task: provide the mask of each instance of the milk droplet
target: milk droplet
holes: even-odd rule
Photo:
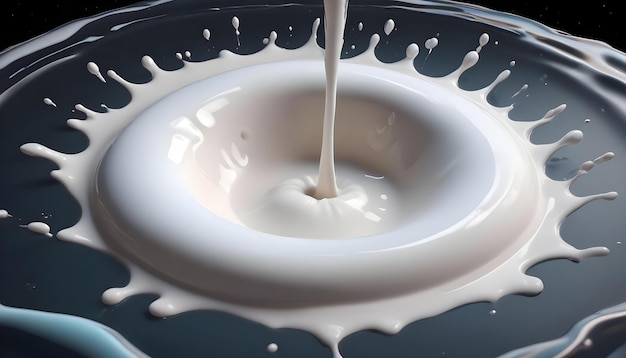
[[[57,105],[49,98],[47,97],[43,99],[43,103],[50,106],[57,107]]]
[[[50,233],[50,228],[46,223],[40,222],[32,222],[27,225],[26,226],[27,229],[35,233],[41,234],[50,237],[54,236]]]
[[[89,62],[87,65],[87,68],[90,73],[95,76],[99,79],[104,83],[106,83],[106,81],[102,74],[101,73],[99,68],[97,64],[93,62]]]
[[[9,218],[13,216],[8,212],[8,211],[4,209],[0,209],[0,219]]]
[[[391,33],[395,28],[395,23],[393,19],[388,19],[384,25],[384,30],[385,34],[389,36]]]
[[[510,67],[514,67],[516,65],[516,61],[515,60],[511,60],[513,61],[510,61],[509,65]]]
[[[211,34],[210,30],[206,29],[203,29],[202,34],[204,38],[208,41],[210,39],[211,35]]]
[[[584,123],[589,123],[592,121],[588,118],[584,120]]]
[[[175,54],[175,55],[177,59],[182,60],[183,58],[183,57],[182,53],[178,52]]]
[[[476,52],[480,52],[484,46],[486,46],[489,41],[489,36],[487,33],[483,33],[479,38],[479,45],[476,49]]]
[[[240,21],[237,16],[233,16],[231,23],[237,34],[239,34],[239,31]]]
[[[584,340],[582,344],[583,346],[588,348],[592,346],[593,346],[593,341],[589,338],[588,338]]]
[[[527,89],[528,89],[528,85],[526,84],[524,84],[518,91],[511,96],[511,98],[515,97]]]
[[[428,50],[429,55],[436,46],[437,48],[438,43],[438,39],[436,37],[432,37],[425,41],[425,48],[428,49]]]
[[[275,343],[270,343],[267,347],[267,351],[270,353],[274,353],[278,351],[278,345]]]
[[[613,152],[608,152],[594,159],[593,162],[596,164],[601,164],[611,160],[614,159],[615,155]]]
[[[491,314],[492,316],[496,314],[498,312],[494,309],[493,309],[488,312],[490,316]]]
[[[191,58],[191,52],[189,51],[185,51],[185,57],[190,58]]]
[[[479,45],[484,47],[488,42],[489,40],[489,35],[486,33],[484,33],[480,36],[479,41]]]
[[[358,31],[362,31],[364,27],[363,23],[361,22],[359,22],[357,27],[358,29]]]
[[[237,38],[237,46],[241,46],[240,41],[240,32],[239,28],[240,24],[240,21],[237,16],[233,16],[231,23],[234,29],[235,29],[235,33]]]

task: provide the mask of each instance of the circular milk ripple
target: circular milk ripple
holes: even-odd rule
[[[539,207],[539,176],[521,175],[534,172],[535,163],[522,144],[509,138],[515,135],[490,114],[465,97],[451,95],[449,90],[409,75],[368,66],[347,64],[341,67],[339,98],[368,95],[362,88],[376,88],[380,93],[372,97],[394,110],[408,113],[399,120],[419,122],[420,132],[429,133],[430,140],[414,149],[418,137],[404,138],[407,143],[398,143],[392,157],[409,157],[405,150],[417,150],[419,158],[386,174],[397,179],[400,192],[395,195],[404,212],[398,215],[403,222],[382,232],[341,240],[303,239],[270,235],[229,222],[207,210],[183,188],[188,173],[181,174],[170,156],[172,139],[180,130],[181,117],[190,122],[183,128],[189,133],[196,131],[197,140],[208,142],[212,152],[217,153],[244,128],[259,142],[259,148],[239,146],[244,153],[251,153],[242,174],[249,169],[258,178],[308,158],[317,151],[319,140],[304,145],[312,117],[293,124],[297,114],[288,114],[285,119],[278,119],[274,113],[255,115],[262,108],[284,108],[314,86],[319,94],[323,86],[323,74],[318,62],[294,61],[246,67],[186,86],[153,105],[125,128],[108,150],[99,168],[97,197],[105,224],[112,223],[105,238],[111,238],[134,257],[167,276],[218,297],[260,304],[310,305],[317,301],[342,302],[392,296],[403,292],[419,290],[454,279],[480,267],[503,251],[519,246],[521,228],[516,225],[494,225],[508,221],[528,223],[537,222],[546,208]],[[202,182],[199,187],[213,186],[217,189],[204,194],[217,210],[223,210],[236,188],[228,192],[219,186],[219,174],[214,182]],[[233,115],[222,108],[214,115],[216,124],[206,128],[195,115],[198,107],[213,106],[217,101],[235,107]],[[196,165],[219,166],[219,156],[212,161],[193,158],[199,143],[191,142],[186,153]],[[451,244],[461,248],[467,241],[487,248],[471,255],[458,255],[465,250],[446,250]],[[274,153],[257,155],[269,142],[286,153],[287,161]],[[337,142],[348,141],[351,149],[363,140],[358,135],[337,135]],[[264,137],[265,132],[280,138],[295,136],[299,147]],[[178,208],[165,220],[156,222],[152,219],[166,208]],[[430,256],[436,256],[447,268],[434,271]],[[366,119],[360,117],[351,125],[358,129],[370,125]],[[360,106],[346,110],[345,118],[356,117]],[[339,218],[363,227],[348,214]],[[256,181],[248,184],[248,190],[258,190]],[[363,158],[376,154],[363,148]],[[215,177],[207,169],[198,176]],[[326,297],[320,292],[342,292]],[[278,218],[273,225],[287,225]],[[293,130],[300,126],[305,129],[301,134]],[[342,158],[341,145],[336,155]],[[288,214],[282,220],[293,220]],[[526,195],[518,195],[521,187]]]
[[[546,165],[548,173],[552,178],[571,178],[581,163],[612,149],[619,156],[623,152],[623,109],[619,105],[619,96],[614,94],[622,87],[619,82],[611,82],[621,77],[615,64],[619,64],[622,55],[590,43],[576,42],[575,40],[545,33],[533,23],[481,11],[474,13],[472,9],[463,7],[464,13],[458,16],[469,16],[480,20],[478,22],[490,23],[484,16],[491,17],[498,21],[498,27],[480,28],[470,26],[463,21],[457,22],[458,18],[451,15],[462,7],[460,4],[453,8],[447,8],[438,2],[436,7],[428,8],[429,11],[432,11],[432,17],[439,20],[428,23],[431,28],[430,30],[408,31],[413,34],[409,40],[421,43],[434,35],[432,27],[449,27],[451,30],[455,26],[461,29],[456,35],[459,41],[454,40],[456,45],[445,48],[445,29],[438,29],[434,31],[442,31],[439,46],[435,47],[427,59],[425,58],[425,50],[415,61],[416,67],[428,74],[444,74],[456,68],[463,54],[474,47],[481,32],[490,31],[492,41],[481,54],[484,57],[476,68],[476,72],[469,71],[461,78],[461,83],[475,88],[481,88],[503,68],[505,68],[511,59],[517,60],[518,63],[513,70],[514,77],[516,72],[524,74],[522,80],[518,77],[509,85],[505,82],[496,88],[489,96],[492,102],[507,106],[512,100],[509,99],[524,82],[530,82],[530,90],[521,93],[530,94],[530,97],[516,97],[518,103],[510,116],[517,119],[534,120],[542,117],[543,114],[560,103],[568,103],[568,109],[554,121],[538,129],[533,134],[535,141],[547,143],[553,142],[572,129],[585,129],[586,139],[580,146],[581,149],[564,149],[551,158]],[[525,335],[507,331],[509,324],[496,325],[498,321],[507,319],[517,325],[519,322],[527,322],[526,325],[520,324],[521,327],[536,327],[530,321],[532,315],[525,314],[528,318],[514,315],[514,312],[536,312],[528,307],[550,307],[541,316],[545,317],[559,317],[559,312],[569,312],[569,315],[574,317],[572,320],[547,319],[550,323],[543,323],[540,326],[568,327],[591,311],[615,303],[615,300],[622,300],[618,289],[614,289],[614,283],[603,286],[603,283],[612,281],[599,279],[607,275],[607,272],[616,273],[623,272],[623,268],[619,263],[621,257],[619,246],[615,246],[612,232],[621,232],[619,215],[614,214],[615,210],[601,211],[606,202],[587,209],[584,207],[579,213],[574,214],[572,220],[567,220],[561,228],[565,237],[581,248],[599,245],[612,246],[612,256],[573,267],[568,266],[564,269],[551,272],[550,267],[561,267],[551,263],[538,266],[531,270],[545,280],[547,280],[546,289],[538,298],[520,299],[515,297],[506,297],[497,303],[497,313],[492,316],[485,313],[491,310],[488,305],[472,305],[442,315],[436,319],[428,319],[415,323],[403,331],[404,334],[391,338],[396,342],[411,332],[412,338],[407,341],[415,342],[415,337],[434,337],[439,322],[446,326],[445,332],[464,332],[465,338],[462,335],[454,338],[454,344],[438,344],[436,341],[445,335],[436,335],[438,338],[421,344],[418,350],[413,344],[395,356],[407,355],[413,356],[419,352],[426,355],[440,354],[446,351],[448,356],[454,355],[455,350],[462,357],[464,351],[482,352],[488,356],[503,352],[518,345],[536,341],[535,338],[520,338],[519,340],[514,339]],[[25,73],[36,73],[3,94],[4,113],[12,113],[8,109],[18,94],[24,94],[19,90],[25,87],[26,82],[33,81],[33,83],[52,83],[38,80],[38,76],[48,73],[48,68],[60,70],[62,67],[64,71],[73,67],[79,70],[72,73],[87,73],[94,82],[82,78],[77,74],[75,88],[68,88],[67,97],[61,96],[60,92],[54,90],[59,86],[42,86],[40,91],[33,90],[33,94],[26,97],[41,102],[41,109],[35,106],[20,107],[20,117],[29,119],[14,125],[25,130],[19,131],[12,127],[9,128],[8,121],[3,121],[0,133],[11,133],[11,136],[3,137],[6,148],[13,148],[13,154],[16,148],[23,143],[38,140],[53,148],[71,148],[63,142],[69,133],[64,133],[57,127],[51,131],[50,126],[42,120],[33,123],[42,124],[41,137],[32,134],[35,131],[27,125],[40,118],[57,118],[57,123],[61,123],[69,117],[77,116],[70,114],[68,108],[78,101],[85,103],[89,108],[97,108],[101,100],[97,98],[93,100],[83,100],[87,96],[83,88],[95,88],[105,93],[116,85],[106,73],[105,68],[122,68],[114,64],[115,60],[111,60],[108,65],[98,59],[98,51],[82,53],[79,61],[72,62],[71,57],[66,57],[65,61],[73,66],[62,66],[62,60],[37,72],[36,71],[29,72],[40,65],[46,64],[45,58],[33,67],[25,67],[27,70],[17,71],[15,66],[4,73],[12,74],[13,81],[19,81]],[[128,319],[118,321],[114,318],[123,312],[129,318],[133,312],[141,312],[146,300],[140,301],[140,298],[133,298],[111,309],[102,312],[102,317],[98,318],[102,307],[95,308],[94,314],[81,311],[79,304],[71,305],[72,302],[97,302],[97,295],[109,286],[124,286],[124,279],[116,279],[115,282],[99,283],[101,275],[94,273],[86,283],[75,287],[81,287],[81,289],[74,288],[72,297],[66,297],[65,302],[52,303],[50,299],[38,301],[30,297],[39,297],[39,296],[24,297],[18,287],[24,287],[23,276],[19,270],[37,270],[38,266],[51,273],[59,263],[43,266],[41,256],[31,251],[28,254],[20,256],[24,264],[14,263],[20,269],[10,271],[18,273],[14,277],[4,276],[2,303],[21,306],[26,305],[34,308],[68,312],[108,322],[117,330],[125,331],[128,336],[134,337],[134,341],[141,342],[145,333],[153,330],[156,325],[173,327],[177,322],[188,322],[189,315],[170,318],[159,323],[153,322],[142,326],[147,332],[133,333],[126,329],[132,325]],[[46,196],[33,197],[42,191],[37,190],[37,185],[27,178],[32,178],[32,173],[21,174],[22,164],[16,166],[6,166],[3,159],[3,169],[9,167],[15,170],[15,178],[7,178],[7,184],[2,187],[5,191],[13,188],[28,188],[15,196],[4,195],[2,198],[6,202],[0,204],[14,216],[5,218],[0,223],[6,227],[6,235],[20,240],[8,240],[2,243],[10,248],[3,251],[10,255],[20,252],[20,248],[36,240],[21,231],[15,231],[11,229],[21,217],[29,221],[37,221],[32,217],[27,219],[29,210],[32,211],[32,203],[43,203]],[[624,168],[621,161],[616,165],[613,164],[601,167],[589,177],[594,179],[581,178],[571,190],[585,195],[603,190],[622,190],[623,183],[615,182]],[[584,66],[570,53],[564,54],[561,51],[568,47],[562,46],[553,52],[548,41],[535,43],[529,38],[513,40],[507,37],[507,31],[499,32],[498,27],[506,27],[503,23],[506,19],[530,31],[534,31],[558,43],[578,48],[591,55],[584,62]],[[349,338],[341,345],[345,356],[379,356],[400,350],[398,347],[393,351],[393,346],[383,345],[382,348],[375,348],[375,342],[381,342],[379,337],[370,333],[357,334]],[[392,32],[389,38],[383,38],[382,46],[386,51],[379,51],[381,57],[389,56],[394,62],[402,57],[407,44],[397,45],[394,40],[401,31]],[[78,216],[76,213],[67,216],[69,218],[57,222],[55,218],[64,216],[61,214],[64,210],[61,206],[45,204],[45,211],[54,211],[55,214],[52,219],[45,219],[51,225],[53,232],[73,224]],[[383,33],[383,25],[389,16],[381,12],[379,17],[366,17],[369,12],[356,7],[354,13],[358,20],[364,21],[366,30],[373,22],[378,28],[375,32]],[[162,50],[170,55],[156,55],[159,51],[150,54],[161,64],[161,60],[165,67],[172,69],[176,67],[174,52],[184,53],[186,50],[183,44]],[[393,17],[397,26],[408,26],[408,20],[423,16],[424,18],[430,18],[423,13],[419,14],[407,9],[406,13],[394,9]],[[88,74],[85,68],[87,61],[97,61],[108,84],[97,86],[98,79]],[[550,287],[567,292],[567,277],[576,277],[575,289],[571,295],[563,292],[560,303],[567,302],[567,304],[559,304],[558,301],[548,304],[555,291],[551,291]],[[292,348],[280,342],[281,349],[277,354],[306,355],[302,347]],[[609,292],[613,295],[594,296],[590,303],[578,307],[575,302],[584,300],[585,292]],[[241,20],[242,45],[246,44],[246,24],[249,24],[250,18],[246,19],[241,8],[235,11]],[[134,73],[135,82],[147,82],[144,69],[135,67],[127,72],[123,77],[128,78],[128,73]],[[80,267],[90,267],[89,259],[98,257],[88,251],[80,251],[80,256],[84,258]],[[475,247],[467,247],[463,253],[463,248],[459,248],[458,254],[469,253],[478,255],[489,255],[489,250],[485,253]],[[393,322],[385,321],[384,316],[379,325],[373,327],[387,332],[393,331]],[[248,355],[263,352],[269,342],[277,341],[275,338],[266,339],[256,351],[251,347]],[[34,293],[41,292],[46,287],[46,278],[39,273],[37,290],[29,290]],[[121,99],[104,93],[105,103],[124,103],[123,94]],[[164,219],[170,217],[172,211],[161,208],[161,212],[153,212],[155,217]],[[55,284],[56,292],[60,287],[65,287],[63,281],[72,282],[70,278],[75,277],[79,273],[74,272],[73,275],[64,276],[68,279],[60,280]],[[496,57],[506,59],[496,64],[488,59],[495,52],[488,52],[490,49],[497,49]],[[49,242],[38,242],[39,247],[47,248],[67,247]],[[539,339],[549,338],[549,333],[528,332],[526,337],[544,337]],[[236,351],[225,348],[219,356],[237,356]],[[54,113],[53,106],[41,100],[50,97],[60,110]],[[191,48],[192,58],[203,58],[202,51]],[[219,22],[223,28],[230,26],[230,14],[224,15],[227,21]],[[493,341],[495,336],[506,337],[505,342],[510,340],[518,343],[503,343],[501,338],[499,343]],[[116,43],[122,36],[112,31],[111,43]],[[537,51],[533,51],[534,46],[541,49],[542,56],[546,56],[540,62],[537,57]],[[130,62],[137,62],[144,53],[134,56],[133,54],[129,54]],[[190,340],[180,336],[175,340],[187,346]],[[40,257],[38,265],[27,266],[25,264],[33,262],[30,258]],[[484,317],[480,313],[468,314],[469,317],[459,318],[462,313],[484,311]],[[463,330],[464,324],[471,323],[472,330]],[[200,29],[209,25],[200,25],[196,30],[199,38],[201,33]],[[156,292],[148,287],[136,292]],[[508,238],[504,243],[498,241],[499,244],[505,245],[515,240]],[[28,202],[31,208],[19,204],[21,200]],[[54,255],[48,250],[48,259],[61,256]],[[267,36],[268,30],[256,40],[261,44],[262,36]],[[433,58],[442,70],[435,70]],[[278,39],[288,38],[286,30]],[[143,349],[149,349],[148,346],[152,344],[141,343]],[[212,30],[212,38],[217,39],[217,32]],[[203,324],[192,326],[202,331]],[[464,343],[466,337],[468,340],[475,340],[474,343]],[[587,90],[585,86],[580,86],[581,82],[594,90]],[[564,192],[567,182],[559,186]],[[563,330],[556,328],[552,331],[558,334]],[[594,226],[593,221],[596,220],[603,224]],[[490,337],[487,341],[479,340],[480,337]],[[97,116],[84,109],[88,116]],[[556,147],[546,148],[545,153],[551,152],[549,149],[556,149]],[[471,86],[472,79],[480,84]],[[553,257],[548,252],[543,259]],[[158,350],[153,350],[151,355],[158,355]],[[486,63],[482,70],[479,70],[481,63]],[[23,133],[12,138],[12,133]],[[81,271],[70,266],[70,271]],[[312,347],[309,352],[320,352]],[[589,123],[585,124],[585,118],[591,118]],[[81,136],[75,133],[71,133],[74,138]],[[491,320],[488,323],[481,321],[485,318]],[[538,85],[547,87],[545,91],[542,88],[537,88]],[[604,228],[605,231],[598,231],[598,226]],[[71,262],[70,258],[74,256],[67,256],[68,258],[64,261]],[[18,184],[20,180],[30,185]],[[536,65],[539,69],[535,71],[531,68]],[[568,100],[568,94],[576,100]],[[585,273],[595,272],[595,275],[586,275]],[[446,60],[453,64],[451,66],[446,65]],[[119,257],[127,254],[122,250]],[[99,285],[93,290],[90,285]],[[310,19],[305,20],[309,28]],[[538,79],[541,83],[534,83],[533,80]],[[588,70],[585,66],[590,66],[593,70]],[[10,258],[4,262],[14,262]],[[106,267],[116,267],[110,263]],[[578,313],[572,316],[571,312],[577,311]],[[347,35],[353,36],[356,30]],[[610,61],[603,61],[602,58],[608,58]],[[223,310],[236,313],[236,310]],[[69,151],[78,151],[79,149],[69,149]],[[87,83],[84,87],[78,83]],[[81,147],[81,141],[75,147]],[[281,334],[272,330],[272,334]],[[351,24],[356,29],[356,22]],[[514,45],[507,45],[507,40]],[[34,209],[39,215],[39,208]],[[451,43],[453,40],[450,37],[447,38]],[[528,267],[535,262],[527,263]],[[559,227],[555,223],[553,229]],[[593,277],[592,281],[585,277]],[[509,302],[517,302],[517,306]],[[206,348],[198,351],[206,352]],[[175,343],[168,339],[169,344]],[[493,41],[499,41],[498,46]],[[17,163],[22,163],[23,157]],[[527,309],[517,309],[521,306]],[[118,24],[125,23],[118,20]],[[200,47],[204,49],[208,44]],[[38,169],[31,169],[35,173]],[[615,208],[615,206],[608,206],[608,208]],[[589,216],[595,220],[588,220]],[[87,293],[91,292],[91,299]],[[492,299],[484,296],[483,299]],[[131,28],[129,24],[124,27]],[[143,45],[148,46],[144,40]],[[68,199],[61,201],[67,203]],[[135,319],[140,322],[142,318]],[[254,338],[248,337],[252,342]],[[440,22],[445,19],[445,24]],[[211,24],[217,27],[217,23]],[[362,37],[367,39],[369,35]],[[604,167],[617,169],[605,169]],[[589,233],[595,233],[590,237]],[[401,52],[402,56],[396,55]],[[525,61],[528,65],[524,67]],[[556,324],[554,322],[565,322]],[[113,115],[106,118],[113,118]],[[527,35],[520,30],[516,30]],[[453,50],[458,49],[458,53]],[[536,172],[534,167],[532,172]],[[594,271],[595,266],[598,270]],[[465,255],[475,257],[474,255]]]

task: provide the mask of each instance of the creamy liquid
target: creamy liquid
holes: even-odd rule
[[[342,62],[339,69],[339,98],[373,100],[360,91],[367,80],[390,89],[375,94],[374,109],[385,114],[364,126],[345,125],[348,133],[362,128],[362,147],[380,151],[381,159],[396,158],[380,168],[399,179],[370,197],[409,206],[408,219],[373,235],[334,240],[315,240],[269,234],[247,228],[230,196],[237,196],[238,184],[246,178],[273,172],[264,165],[297,163],[303,158],[277,147],[286,157],[263,156],[257,149],[267,147],[275,123],[263,122],[259,130],[249,130],[250,123],[235,115],[244,107],[227,104],[253,103],[255,112],[271,114],[272,108],[283,108],[293,100],[308,100],[297,88],[324,93],[318,82],[321,70],[309,70],[321,62],[321,52],[313,39],[297,51],[277,48],[273,32],[265,49],[248,57],[223,51],[220,58],[202,63],[185,62],[184,68],[171,72],[163,71],[147,56],[141,62],[154,78],[147,84],[132,84],[110,70],[106,76],[129,90],[133,99],[126,107],[99,113],[78,105],[88,120],[70,119],[67,124],[86,133],[91,142],[85,151],[75,154],[60,153],[35,143],[22,146],[23,153],[50,159],[61,168],[52,174],[74,195],[84,212],[77,225],[59,232],[57,237],[108,252],[126,264],[132,274],[128,286],[106,290],[103,301],[113,305],[132,295],[149,292],[161,295],[149,308],[158,317],[196,309],[216,309],[236,314],[273,327],[292,327],[311,331],[339,357],[338,342],[351,333],[367,328],[394,334],[407,324],[471,302],[495,300],[510,293],[535,294],[543,290],[541,280],[523,274],[530,266],[548,259],[564,257],[576,260],[608,253],[602,247],[579,250],[567,245],[555,232],[566,215],[591,200],[616,198],[615,192],[578,198],[569,192],[569,185],[592,167],[612,157],[610,153],[582,165],[579,175],[567,182],[550,181],[542,171],[547,159],[559,148],[579,142],[583,134],[574,130],[555,143],[538,146],[528,141],[532,129],[553,119],[566,108],[560,105],[535,122],[511,122],[507,116],[508,108],[494,108],[485,101],[487,94],[511,72],[505,70],[484,89],[468,93],[457,86],[459,76],[478,62],[480,50],[488,43],[488,36],[479,36],[477,50],[469,52],[457,70],[439,79],[418,74],[412,64],[419,47],[410,44],[405,60],[384,65],[373,55],[379,36],[373,36],[368,52]],[[253,76],[271,76],[283,70],[303,81],[269,83],[275,106],[263,106],[260,89],[244,80]],[[86,68],[102,82],[107,82],[95,62]],[[202,88],[209,97],[199,102],[189,91]],[[400,193],[415,192],[416,198],[395,197],[387,191],[395,188]],[[362,171],[362,176],[375,182],[385,175]],[[412,124],[420,130],[390,130],[391,126]],[[165,220],[157,220],[166,208],[175,208]],[[136,171],[138,163],[150,163],[148,171]],[[435,37],[425,47],[430,51],[438,44]],[[429,140],[415,141],[421,133],[427,133]],[[346,119],[360,107],[347,108]],[[358,154],[343,153],[348,158],[360,159]],[[453,114],[454,125],[444,121]],[[424,115],[418,117],[405,106]],[[198,161],[203,155],[212,160]],[[457,155],[471,150],[472,155]]]

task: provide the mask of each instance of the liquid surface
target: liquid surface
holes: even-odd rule
[[[481,31],[477,31],[471,40],[472,41],[468,40],[468,43],[471,43],[474,48],[478,42],[477,40],[479,36],[482,32]],[[437,54],[437,50],[441,48],[442,44],[439,44],[439,46],[433,49],[431,56],[433,56]],[[589,157],[587,157],[579,161],[578,163],[574,164],[574,169],[578,168],[579,164],[584,161],[589,159]],[[502,309],[498,309],[496,315],[495,313],[494,317],[501,317],[503,310]],[[587,169],[589,169],[591,165],[587,164],[580,168],[583,171],[587,171]],[[516,88],[509,93],[514,93],[515,91],[521,87],[523,87],[522,84],[516,84]],[[386,17],[380,21],[379,29],[379,33],[381,31],[380,28],[382,28],[382,24],[386,21]],[[551,107],[546,107],[546,110],[550,108],[554,108],[557,104],[561,102],[562,101],[558,101],[555,103],[551,104]],[[540,113],[534,116],[529,116],[529,118],[541,118],[542,114]],[[10,206],[6,206],[10,208],[12,212],[15,212],[13,208],[17,207],[13,204]],[[598,156],[603,153],[599,152],[601,153],[595,153],[591,158]],[[43,96],[39,97],[38,96],[40,102],[44,96],[51,94],[44,94]],[[591,193],[596,192],[598,191],[594,189],[592,189]],[[55,103],[59,104],[59,100],[55,99]],[[607,187],[608,190],[615,189],[612,187]],[[612,148],[608,148],[604,151],[614,149]],[[193,52],[195,53],[199,53],[200,52],[194,50]],[[493,32],[491,35],[492,39],[494,37]],[[557,138],[554,138],[550,141],[553,141],[558,138],[557,136]],[[497,70],[496,72],[491,74],[493,75],[497,74]],[[396,23],[399,23],[399,20],[396,19]],[[509,59],[508,58],[506,63],[507,63],[511,60]],[[245,23],[242,19],[242,27],[244,23]],[[502,44],[503,42],[500,38],[500,43]],[[463,53],[460,53],[461,57],[462,57]],[[518,60],[518,63],[522,63],[522,62]],[[481,54],[484,54],[484,51],[482,51]],[[47,106],[48,108],[52,108],[53,107]],[[568,131],[564,131],[561,135],[566,132]],[[485,312],[489,311],[490,310],[485,310]],[[487,50],[490,47],[486,47]],[[180,50],[183,52],[186,50]],[[575,140],[575,138],[577,136],[573,136]],[[240,18],[242,18],[243,19],[244,18],[240,16]],[[569,109],[569,107],[567,111],[571,110]],[[458,61],[458,58],[455,60]],[[110,82],[110,79],[107,81]],[[505,310],[504,310],[505,313],[507,311]],[[585,129],[586,131],[586,128],[582,128]],[[600,159],[598,162],[601,161]],[[97,77],[96,80],[98,80]],[[547,164],[550,165],[550,163]],[[367,21],[366,24],[367,26]],[[425,62],[428,63],[430,62]]]

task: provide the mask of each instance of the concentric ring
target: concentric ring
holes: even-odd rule
[[[268,98],[288,98],[284,95],[314,85],[318,92],[323,84],[320,67],[307,62],[278,62],[235,70],[182,88],[152,106],[123,130],[108,150],[98,172],[95,216],[103,229],[106,241],[132,258],[174,281],[220,299],[257,305],[277,305],[302,306],[377,299],[430,288],[455,280],[471,283],[499,265],[531,238],[547,208],[536,205],[543,202],[536,162],[514,132],[471,100],[448,89],[402,73],[360,65],[345,64],[342,69],[340,95],[367,93],[364,89],[377,88],[377,101],[404,112],[430,134],[430,143],[418,148],[421,159],[405,169],[403,194],[412,205],[405,206],[418,213],[407,213],[407,222],[381,233],[348,239],[334,240],[303,239],[266,234],[229,221],[205,208],[186,188],[178,169],[168,155],[179,118],[192,118],[199,108],[220,101],[252,113],[261,108],[281,108],[285,102],[273,102],[260,93],[278,93]],[[261,114],[247,120],[271,133],[280,132],[281,121],[273,123]],[[212,129],[228,144],[229,136],[215,125],[207,128],[199,137],[209,142]],[[228,202],[228,192],[209,195],[222,205]],[[227,115],[223,118],[215,114],[216,121],[236,121]],[[189,156],[199,143],[190,142]],[[196,132],[203,126],[193,117]],[[162,214],[168,220],[153,220]],[[267,107],[257,105],[268,100]]]

